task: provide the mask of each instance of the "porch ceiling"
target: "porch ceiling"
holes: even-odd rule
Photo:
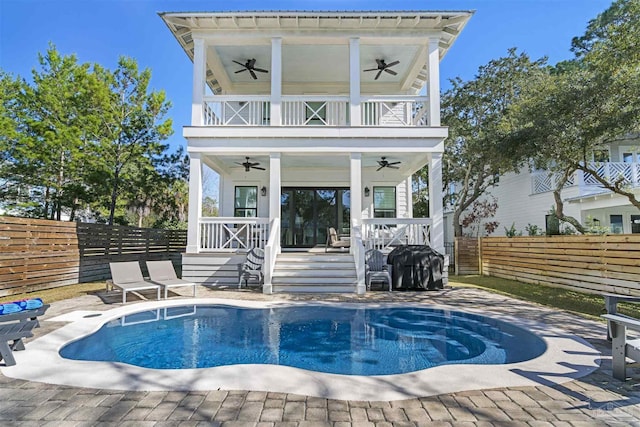
[[[271,37],[282,37],[283,94],[300,94],[304,86],[327,93],[348,91],[349,65],[348,45],[350,37],[359,37],[361,46],[360,51],[361,93],[418,93],[427,82],[426,60],[428,37],[439,37],[440,58],[444,56],[472,15],[473,11],[300,12],[238,12],[218,13],[192,12],[160,13],[161,17],[192,61],[194,32],[207,40],[207,82],[213,93],[270,93],[270,74],[256,72],[258,80],[252,79],[247,71],[235,73],[243,68],[233,61],[243,62],[256,58],[255,66],[269,71],[271,67]],[[387,62],[400,61],[393,69],[398,75],[383,73],[375,80],[376,71],[364,72],[365,69],[377,68],[376,59],[383,59]]]
[[[294,168],[303,169],[324,168],[328,170],[350,168],[350,156],[343,154],[329,153],[312,155],[298,154],[281,154],[281,169],[287,169]],[[400,161],[399,169],[381,169],[380,174],[384,171],[395,171],[403,175],[410,175],[428,163],[428,155],[424,153],[384,153],[366,153],[362,155],[362,168],[378,169],[378,162],[384,155],[388,162]],[[268,171],[269,167],[269,156],[264,154],[252,155],[235,154],[231,155],[203,155],[203,162],[219,173],[229,173],[235,170],[241,170],[245,167],[241,165],[248,155],[251,163],[257,162]],[[256,173],[265,172],[258,170],[251,170]]]

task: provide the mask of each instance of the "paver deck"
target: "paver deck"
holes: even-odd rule
[[[611,373],[611,351],[604,324],[556,310],[471,288],[452,288],[431,292],[372,292],[363,297],[352,295],[265,295],[253,290],[234,291],[199,288],[198,297],[265,300],[318,300],[357,302],[409,302],[413,304],[444,304],[462,309],[472,308],[524,318],[555,325],[563,325],[564,329],[585,339],[604,355],[600,368],[588,376],[560,385],[546,385],[542,378],[539,386],[479,390],[397,401],[344,401],[281,393],[258,392],[249,390],[227,390],[164,392],[119,391],[69,387],[13,379],[0,375],[0,425],[69,426],[176,426],[309,426],[566,426],[640,426],[640,380],[623,382],[613,379]],[[45,320],[78,310],[108,310],[120,303],[119,293],[91,295],[53,303],[36,332],[35,339],[61,326],[59,322]],[[133,295],[127,304],[136,303]]]

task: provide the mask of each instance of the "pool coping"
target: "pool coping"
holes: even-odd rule
[[[17,362],[16,366],[0,368],[5,376],[24,380],[90,388],[140,391],[203,390],[247,390],[292,393],[333,399],[387,401],[473,390],[505,387],[550,385],[559,384],[587,375],[598,368],[601,354],[586,341],[558,327],[491,311],[438,304],[386,302],[382,303],[303,301],[256,301],[215,298],[188,299],[152,301],[128,305],[101,312],[100,316],[87,318],[70,313],[65,316],[67,320],[78,319],[50,333],[27,344],[27,350],[14,353]],[[452,310],[490,316],[533,331],[545,341],[547,349],[541,356],[528,361],[499,365],[445,365],[404,374],[369,376],[331,374],[278,365],[234,365],[199,369],[161,370],[144,368],[116,362],[94,362],[63,359],[58,352],[66,344],[96,331],[106,322],[134,312],[170,307],[213,304],[250,308],[269,308],[313,305],[352,308],[416,307]]]

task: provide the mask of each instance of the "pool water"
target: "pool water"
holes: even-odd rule
[[[262,309],[253,309],[219,305],[164,308],[132,314],[107,323],[94,333],[64,346],[60,351],[61,357],[78,360],[119,362],[155,369],[182,369],[244,364],[275,364],[322,372],[349,375],[382,375],[406,373],[446,364],[501,364],[525,361],[540,356],[547,349],[544,341],[533,333],[502,321],[479,315],[447,310],[420,308],[343,308],[311,305]]]

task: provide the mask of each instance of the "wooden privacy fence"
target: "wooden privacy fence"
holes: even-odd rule
[[[455,246],[454,250],[455,270],[455,275],[474,275],[480,273],[480,238],[464,237],[456,237],[454,242]]]
[[[627,235],[524,237],[487,237],[481,239],[481,258],[482,274],[517,280],[522,282],[563,287],[589,293],[599,293],[603,292],[636,295],[640,295],[640,235],[636,234]]]
[[[186,248],[186,230],[165,230],[83,223],[66,222],[8,217],[0,217],[0,297],[72,284],[106,279],[110,277],[108,262],[159,260],[171,259],[176,267],[180,267],[180,255]],[[146,267],[141,263],[144,273]]]

